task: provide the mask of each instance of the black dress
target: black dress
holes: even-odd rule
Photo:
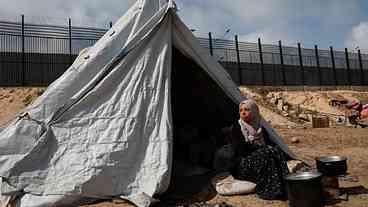
[[[232,130],[233,142],[236,146],[234,147],[235,153],[235,158],[233,167],[231,169],[231,173],[235,179],[250,181],[256,184],[256,192],[259,197],[267,200],[280,199],[284,199],[286,196],[285,184],[283,178],[285,176],[289,173],[284,152],[279,147],[275,146],[251,144],[251,143],[245,141],[239,125],[235,123]]]

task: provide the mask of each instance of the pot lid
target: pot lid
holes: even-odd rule
[[[290,174],[285,177],[286,180],[308,180],[320,177],[322,176],[322,174],[316,171],[313,171],[309,172],[303,172]]]
[[[347,157],[339,156],[322,156],[324,157],[319,157],[315,159],[322,162],[331,162],[346,161],[347,159]]]

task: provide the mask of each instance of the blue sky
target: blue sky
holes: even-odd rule
[[[352,50],[358,46],[363,51],[368,52],[368,1],[363,0],[238,0],[175,0],[179,8],[178,14],[189,27],[197,30],[193,32],[198,36],[206,37],[208,32],[213,32],[214,37],[232,39],[236,33],[242,41],[256,42],[258,37],[262,38],[263,42],[276,44],[277,40],[282,40],[287,45],[295,45],[299,41],[306,47],[312,47],[317,44],[322,48],[326,48],[331,45],[338,49],[348,48]],[[12,20],[19,19],[20,14],[25,14],[27,20],[35,22],[40,21],[44,23],[55,23],[66,22],[66,17],[71,17],[74,24],[85,25],[96,25],[100,27],[106,26],[110,20],[115,20],[120,16],[136,1],[134,0],[45,0],[0,0],[0,19]],[[226,29],[230,29],[229,33],[225,34]]]
[[[368,1],[360,0],[322,0],[234,0],[230,1],[218,0],[202,0],[200,4],[193,0],[188,0],[184,1],[178,1],[179,6],[182,10],[179,13],[189,26],[198,29],[198,35],[205,35],[209,30],[215,33],[218,37],[222,37],[226,28],[230,28],[231,32],[225,37],[232,38],[234,34],[238,34],[241,40],[252,41],[256,41],[258,37],[262,38],[264,42],[276,43],[280,38],[285,44],[294,45],[300,41],[304,45],[311,48],[315,43],[325,48],[331,45],[341,49],[345,47],[352,49],[358,47],[368,49],[368,41],[366,37],[368,34]]]

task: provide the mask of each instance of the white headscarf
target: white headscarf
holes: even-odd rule
[[[248,99],[243,101],[239,104],[239,108],[243,105],[248,109],[250,110],[251,114],[251,122],[249,123],[246,122],[241,119],[238,121],[241,128],[241,130],[246,142],[249,142],[257,144],[264,144],[264,141],[262,132],[262,128],[260,124],[261,117],[259,112],[259,108],[258,107],[254,101]]]

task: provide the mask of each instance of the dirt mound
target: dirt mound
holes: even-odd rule
[[[45,88],[29,87],[31,88],[22,88],[0,88],[0,105],[2,109],[0,112],[0,127],[5,125],[8,122],[14,118],[14,116],[22,110],[44,92]],[[272,107],[268,107],[267,104],[263,103],[262,100],[263,96],[246,88],[241,88],[242,93],[254,99],[259,104],[261,113],[268,122],[274,125],[284,125],[293,126],[296,124],[291,121],[276,112]]]
[[[274,126],[283,125],[293,126],[298,125],[310,125],[313,116],[326,116],[329,118],[331,125],[346,123],[342,120],[347,120],[346,113],[347,115],[347,110],[345,106],[355,100],[357,100],[363,103],[368,103],[368,92],[346,91],[339,90],[333,91],[268,91],[264,89],[251,89],[244,87],[240,88],[242,94],[256,101],[260,107],[263,117]]]
[[[343,116],[345,112],[341,109],[329,105],[329,100],[334,99],[339,99],[368,101],[368,92],[343,91],[317,92],[284,91],[282,92],[270,92],[263,90],[255,90],[244,87],[241,87],[240,90],[242,94],[256,101],[259,106],[261,113],[266,120],[274,126],[282,125],[285,126],[295,126],[302,123],[298,118],[293,118],[290,114],[277,109],[277,106],[271,104],[267,98],[268,97],[282,97],[283,101],[287,104],[300,107],[304,110],[314,111],[320,113],[324,113]],[[18,113],[37,98],[40,95],[44,92],[45,88],[34,87],[24,88],[18,87],[20,88],[0,88],[0,105],[2,109],[0,112],[0,127],[5,125],[9,121]]]
[[[293,105],[298,105],[303,108],[308,110],[315,111],[320,113],[324,113],[338,115],[344,115],[344,111],[342,108],[336,107],[331,106],[330,101],[338,99],[340,100],[345,99],[348,103],[354,100],[358,100],[363,101],[368,100],[368,92],[342,91],[337,91],[319,92],[321,91],[316,92],[304,91],[306,92],[294,91],[287,91],[285,92],[270,92],[272,95],[281,97],[287,102]]]
[[[16,115],[18,113],[27,106],[31,103],[39,96],[43,93],[45,89],[43,88],[0,88],[0,108],[3,110],[0,110],[0,127],[6,125],[6,123],[12,120]]]
[[[261,113],[264,119],[272,125],[275,126],[281,125],[282,126],[296,126],[297,124],[296,122],[290,119],[289,119],[279,111],[267,101],[266,96],[268,95],[267,93],[263,93],[259,91],[255,91],[245,87],[241,87],[240,90],[242,95],[247,97],[255,101],[258,105]]]

